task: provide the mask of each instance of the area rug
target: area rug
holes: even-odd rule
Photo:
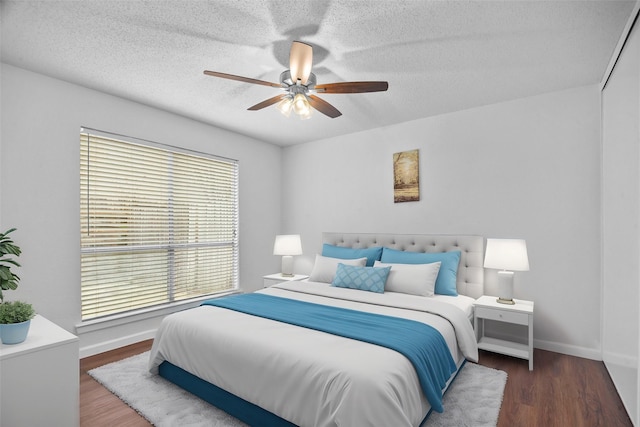
[[[87,373],[94,378],[140,414],[156,427],[245,427],[244,423],[158,376],[150,374],[146,368],[150,353],[146,352],[135,356],[94,369]],[[441,414],[433,412],[423,427],[461,427],[465,426],[482,427],[496,427],[497,421],[507,377],[505,372],[467,362],[444,397],[445,412]]]

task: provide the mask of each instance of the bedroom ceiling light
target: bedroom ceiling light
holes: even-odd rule
[[[301,93],[297,93],[293,99],[293,103],[292,108],[295,113],[302,119],[308,118],[310,115],[311,108],[309,103],[305,95]]]
[[[298,41],[293,41],[290,53],[290,60],[289,69],[284,71],[280,75],[280,82],[277,83],[215,71],[205,70],[203,74],[216,77],[277,88],[284,92],[248,108],[248,110],[255,111],[277,104],[277,108],[288,118],[292,109],[301,120],[309,119],[314,108],[332,119],[338,117],[342,114],[334,106],[315,95],[319,93],[330,94],[348,94],[387,91],[389,82],[382,81],[340,82],[317,85],[317,80],[315,74],[311,72],[313,59],[313,50],[311,45]]]
[[[283,99],[277,104],[277,108],[284,116],[289,117],[291,113],[293,103],[292,98],[288,97],[287,97]]]
[[[301,120],[305,120],[311,117],[312,113],[312,109],[308,99],[304,93],[301,92],[294,95],[289,94],[280,101],[278,103],[276,107],[285,117],[290,117],[292,110]]]
[[[282,260],[281,275],[284,277],[290,277],[294,276],[293,271],[293,256],[302,254],[302,251],[300,235],[277,235],[274,244],[273,255],[282,255]]]
[[[513,300],[513,283],[514,271],[529,271],[529,265],[526,244],[525,240],[519,239],[487,239],[487,244],[484,263],[484,268],[498,269],[498,288],[498,292],[499,296],[497,302],[505,304],[516,304]]]

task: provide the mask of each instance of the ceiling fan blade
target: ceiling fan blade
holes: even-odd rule
[[[343,114],[329,103],[314,95],[308,95],[309,102],[312,107],[331,118],[335,118],[340,116]]]
[[[311,71],[313,59],[313,51],[312,46],[295,40],[292,44],[290,52],[290,72],[292,80],[294,83],[300,80],[302,85],[306,85]]]
[[[388,82],[382,81],[367,81],[363,82],[344,82],[316,85],[315,90],[319,93],[360,93],[384,91],[388,90]]]
[[[287,94],[281,94],[274,97],[270,98],[255,105],[247,109],[254,111],[259,110],[274,104],[287,97]]]
[[[229,74],[217,72],[205,70],[204,74],[211,76],[217,77],[249,83],[262,85],[279,88],[283,87],[279,84],[251,78]]]

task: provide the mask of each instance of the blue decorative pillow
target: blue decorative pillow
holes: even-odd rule
[[[376,260],[380,260],[383,248],[381,247],[361,248],[357,249],[337,246],[327,244],[323,244],[322,253],[321,255],[327,257],[345,259],[354,259],[366,257],[367,261],[366,266],[372,267]]]
[[[333,286],[367,291],[379,293],[383,293],[386,281],[388,277],[391,267],[366,267],[352,266],[339,263],[336,272],[332,285]]]
[[[459,251],[432,253],[408,252],[387,248],[385,247],[382,252],[381,263],[423,264],[442,262],[439,270],[435,285],[435,294],[457,296],[457,272],[461,254]]]

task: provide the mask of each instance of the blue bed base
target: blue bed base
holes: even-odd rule
[[[272,427],[295,427],[295,425],[284,419],[262,408],[220,388],[164,360],[159,367],[159,375],[238,419],[251,426]]]

